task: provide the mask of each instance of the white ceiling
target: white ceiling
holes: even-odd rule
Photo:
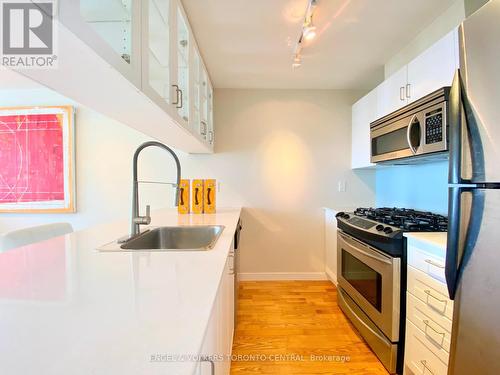
[[[455,1],[453,0],[319,0],[313,21],[320,31],[318,37],[303,50],[303,63],[301,68],[293,70],[291,64],[294,46],[299,36],[308,0],[183,0],[184,6],[215,87],[222,88],[306,88],[329,89],[370,89],[383,78],[383,65]]]

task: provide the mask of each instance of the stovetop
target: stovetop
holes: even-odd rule
[[[411,209],[399,208],[391,208],[386,207],[382,208],[358,208],[354,211],[354,215],[376,221],[377,222],[399,228],[404,232],[446,232],[448,222],[447,217],[429,212],[419,211]]]
[[[410,209],[398,208],[385,208],[358,208],[352,213],[339,212],[336,216],[337,220],[337,227],[347,234],[393,256],[399,256],[403,253],[404,245],[403,232],[442,232],[447,231],[447,218],[442,215]]]

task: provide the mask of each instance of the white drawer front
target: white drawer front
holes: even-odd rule
[[[406,323],[406,333],[405,356],[405,373],[410,373],[421,375],[427,375],[431,374],[436,375],[447,375],[447,364],[440,360],[427,346],[427,340],[424,333],[412,323],[407,320]]]
[[[422,301],[439,315],[446,317],[450,320],[452,320],[453,314],[453,301],[449,299],[447,289],[445,284],[440,282],[419,270],[416,269],[411,266],[408,266],[408,271],[407,290],[416,297]]]
[[[444,362],[448,361],[451,337],[451,322],[445,317],[438,317],[435,321],[433,318],[437,315],[427,305],[409,293],[407,293],[407,319],[422,331],[427,339],[427,347]]]
[[[439,281],[446,283],[445,276],[445,263],[444,259],[437,257],[426,252],[414,246],[408,246],[408,264],[417,269],[425,273]]]

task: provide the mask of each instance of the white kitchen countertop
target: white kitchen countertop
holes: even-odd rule
[[[199,355],[212,308],[231,245],[241,209],[220,209],[214,215],[178,215],[176,210],[168,209],[153,212],[151,226],[212,224],[224,225],[225,229],[212,250],[199,252],[98,252],[97,248],[126,234],[129,228],[128,222],[124,221],[99,226],[10,251],[0,253],[0,374],[17,375],[107,375],[192,374],[196,365],[195,361],[172,362],[168,361],[152,362],[151,355]]]
[[[403,234],[408,240],[408,245],[412,245],[423,249],[439,257],[444,259],[446,255],[447,241],[447,232],[408,232]]]

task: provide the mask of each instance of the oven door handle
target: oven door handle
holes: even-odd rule
[[[385,257],[369,253],[363,250],[354,244],[353,245],[353,241],[354,241],[358,242],[354,239],[346,236],[346,235],[339,232],[339,234],[342,238],[345,241],[354,249],[358,252],[366,256],[371,258],[389,265],[393,265],[392,264],[391,260],[390,260]]]

